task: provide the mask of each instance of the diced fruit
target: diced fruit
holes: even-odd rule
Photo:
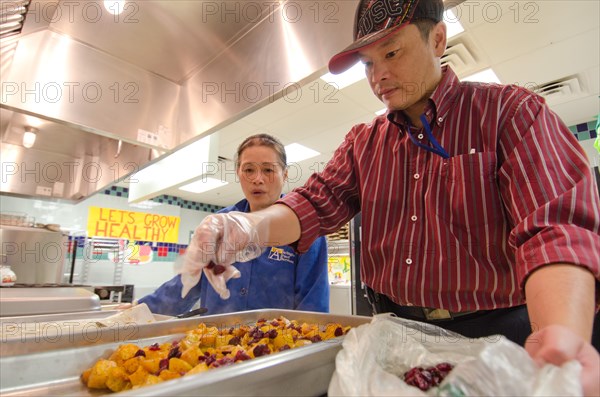
[[[108,360],[99,360],[92,368],[88,379],[87,386],[94,389],[102,389],[106,388],[106,381],[108,377],[110,369],[117,366],[116,362]]]
[[[169,359],[169,364],[168,369],[175,372],[180,373],[184,373],[192,369],[193,367],[187,362],[179,358],[173,358]]]
[[[140,362],[141,366],[148,372],[154,374],[155,374],[159,372],[159,366],[161,359],[142,359]]]
[[[215,265],[213,269],[213,273],[216,275],[222,274],[227,269],[222,265]]]
[[[300,323],[295,320],[291,321],[281,316],[270,320],[260,319],[253,326],[244,324],[219,329],[202,323],[196,328],[187,332],[184,339],[152,344],[141,348],[131,343],[121,345],[111,354],[108,360],[100,359],[91,367],[82,372],[81,381],[91,389],[102,389],[117,392],[134,389],[187,375],[203,372],[209,369],[231,365],[275,352],[287,350],[343,335],[351,328],[329,323],[325,328],[316,324]],[[431,367],[424,373],[414,373],[409,380],[423,387],[429,383],[436,386],[450,369],[440,364],[439,368]],[[219,265],[212,264],[213,270]]]
[[[156,384],[162,382],[163,380],[157,376],[153,375],[148,375],[145,379],[145,380],[143,384],[144,386],[149,385]]]
[[[140,364],[140,363],[143,358],[139,356],[137,357],[133,357],[125,361],[122,365],[128,374],[131,374],[135,372]]]
[[[136,353],[140,350],[139,347],[134,344],[126,344],[120,346],[110,357],[109,359],[116,362],[119,366],[120,365],[127,360],[135,356]]]
[[[90,375],[92,371],[92,368],[88,368],[82,373],[81,378],[82,382],[87,385],[89,378]]]
[[[196,366],[199,362],[199,358],[201,355],[203,356],[202,350],[198,347],[195,346],[188,349],[183,352],[180,358],[185,361],[193,367]]]
[[[129,375],[129,379],[133,386],[145,384],[146,380],[146,379],[150,374],[145,370],[143,366],[139,366],[137,370],[133,374]]]
[[[109,370],[109,375],[106,381],[106,387],[114,392],[119,392],[125,389],[128,383],[130,384],[129,380],[128,375],[125,370],[121,367],[114,367]]]
[[[146,357],[146,352],[145,354],[144,350],[140,349],[141,350],[138,350],[134,356],[134,357],[138,357],[140,356],[142,357]]]
[[[258,344],[252,351],[252,353],[254,357],[259,357],[261,356],[270,354],[271,352],[269,348],[266,344]]]
[[[158,377],[163,380],[168,380],[177,378],[181,377],[180,373],[176,371],[168,370],[170,369],[166,369],[162,371],[161,372]]]
[[[188,375],[192,375],[194,374],[203,372],[208,370],[208,367],[206,363],[205,362],[201,362],[201,363],[192,368],[189,372],[186,373],[186,377]]]
[[[420,367],[414,367],[405,373],[403,378],[406,383],[410,385],[418,388],[423,391],[427,391],[432,387],[438,386],[452,369],[453,365],[449,363],[440,363],[435,366],[426,368]]]

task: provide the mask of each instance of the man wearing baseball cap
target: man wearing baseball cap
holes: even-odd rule
[[[536,361],[559,364],[575,358],[583,365],[582,379],[586,395],[600,394],[598,379],[600,357],[591,343],[596,301],[594,292],[600,277],[600,201],[588,160],[575,137],[539,96],[520,87],[461,82],[450,68],[440,66],[447,41],[442,0],[361,0],[356,13],[353,43],[330,59],[329,70],[338,74],[361,60],[373,92],[388,108],[387,114],[375,118],[370,124],[354,125],[323,171],[312,175],[303,187],[296,189],[270,207],[251,215],[231,213],[210,217],[211,226],[220,225],[217,233],[204,222],[197,229],[198,246],[261,244],[265,246],[295,243],[301,253],[318,237],[335,231],[360,212],[362,217],[361,279],[366,286],[375,312],[394,312],[399,316],[438,325],[472,338],[501,334],[524,346]],[[234,251],[226,264],[234,262]]]

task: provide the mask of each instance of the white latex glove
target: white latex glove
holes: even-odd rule
[[[262,217],[247,213],[235,212],[211,215],[205,218],[195,231],[191,242],[186,252],[185,259],[182,269],[181,278],[183,286],[182,293],[182,298],[199,282],[202,270],[209,282],[222,299],[228,299],[231,295],[226,285],[228,279],[240,277],[240,273],[232,264],[236,262],[245,262],[253,259],[261,255],[262,251],[259,233],[259,224],[263,230],[265,225],[261,225]]]

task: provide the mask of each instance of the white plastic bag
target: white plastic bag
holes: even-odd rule
[[[484,338],[470,339],[432,325],[393,317],[388,314],[376,315],[370,324],[365,324],[351,330],[344,339],[343,348],[336,357],[336,369],[329,386],[328,395],[333,396],[565,396],[581,396],[583,392],[580,380],[581,365],[574,360],[560,367],[549,365],[539,368],[523,348],[502,336],[496,335]],[[448,361],[455,366],[440,385],[425,392],[404,382],[403,373],[416,366],[428,367]]]

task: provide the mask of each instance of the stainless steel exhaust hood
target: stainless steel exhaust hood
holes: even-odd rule
[[[155,158],[214,132],[291,90],[298,89],[305,80],[323,69],[331,55],[348,43],[356,1],[254,1],[144,0],[140,1],[32,1],[29,5],[22,33],[0,41],[2,81],[0,96],[2,147],[2,193],[78,200],[90,195],[130,172],[137,171]],[[40,191],[26,176],[48,168],[50,164],[79,163],[72,181],[54,180]],[[40,141],[29,150],[19,143],[24,127],[38,120]],[[91,178],[81,172],[92,167],[102,171],[102,178]],[[23,176],[22,171],[32,169],[31,173]],[[118,9],[120,14],[110,13]]]

